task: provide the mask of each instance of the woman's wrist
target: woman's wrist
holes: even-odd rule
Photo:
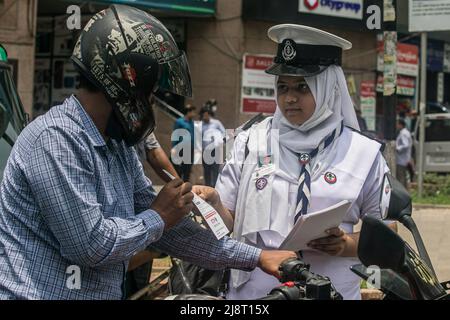
[[[344,238],[344,249],[340,255],[340,256],[345,257],[356,257],[357,255],[357,251],[358,243],[357,239],[359,238],[359,233],[355,234],[348,234],[346,233],[343,238]]]

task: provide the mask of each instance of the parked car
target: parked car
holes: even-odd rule
[[[424,170],[427,172],[450,172],[450,113],[432,113],[425,115],[425,132],[424,155]],[[415,128],[413,137],[414,149],[416,150],[415,155],[416,163],[418,163],[419,149],[419,121],[417,121]]]
[[[426,114],[437,113],[450,113],[450,112],[449,108],[439,103],[435,102],[428,102],[427,105],[426,110]]]
[[[24,110],[11,75],[11,67],[7,62],[7,53],[3,46],[0,45],[0,181],[1,181],[8,157],[19,134],[27,123],[28,117]]]

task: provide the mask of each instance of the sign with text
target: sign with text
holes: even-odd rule
[[[363,20],[363,0],[348,0],[344,1],[332,0],[299,0],[299,12],[313,14],[331,16],[343,18]]]
[[[244,113],[274,113],[276,108],[275,87],[275,76],[265,73],[265,69],[273,63],[273,56],[269,55],[263,55],[245,54],[243,59],[242,80],[241,103],[241,111]]]
[[[419,69],[419,47],[415,45],[402,43],[397,43],[397,73],[402,75],[413,76],[417,78]],[[379,40],[377,44],[377,49],[378,53],[377,58],[377,70],[381,72],[384,70],[384,50],[383,41]]]
[[[409,32],[441,31],[450,30],[450,0],[409,0]]]
[[[403,43],[397,43],[397,73],[402,75],[413,76],[415,77],[418,76],[419,56],[419,49],[417,46]]]
[[[447,73],[450,73],[450,44],[447,44],[447,42],[444,46],[444,63],[443,61],[444,66],[443,67],[443,71]]]
[[[360,103],[361,115],[365,120],[367,125],[367,129],[372,131],[375,130],[376,108],[376,98],[375,85],[375,81],[371,80],[361,81],[360,88]]]
[[[399,75],[397,75],[397,86],[396,90],[398,95],[410,96],[414,96],[415,94],[416,82],[416,78],[407,76]],[[376,91],[379,92],[383,92],[383,75],[379,74],[377,78],[377,82]]]
[[[412,77],[402,76],[403,75],[398,75],[397,80],[397,94],[402,95],[409,96],[413,96],[415,95],[415,91],[416,83],[415,84],[416,79]]]

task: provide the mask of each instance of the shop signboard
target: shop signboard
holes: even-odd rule
[[[244,113],[274,113],[276,108],[275,92],[274,88],[275,84],[275,76],[265,73],[265,69],[273,63],[273,56],[269,55],[251,54],[245,54],[243,59],[242,80],[241,103],[241,111]]]
[[[363,20],[363,0],[348,0],[344,1],[328,0],[299,0],[299,12],[302,13],[330,16],[342,18],[354,19]]]
[[[375,85],[375,81],[371,80],[366,80],[361,82],[360,87],[360,107],[362,116],[365,120],[367,125],[367,129],[373,131],[375,130],[376,108],[376,98]]]
[[[450,0],[409,0],[409,32],[443,31],[450,30]]]
[[[397,94],[401,95],[410,96],[414,96],[415,92],[416,82],[415,84],[416,79],[415,78],[406,76],[398,75],[397,80]]]

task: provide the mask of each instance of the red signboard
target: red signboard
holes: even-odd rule
[[[274,113],[276,108],[275,93],[275,77],[264,72],[273,62],[273,56],[267,55],[255,55],[245,54],[244,59],[242,78],[242,90],[241,97],[242,113]]]

